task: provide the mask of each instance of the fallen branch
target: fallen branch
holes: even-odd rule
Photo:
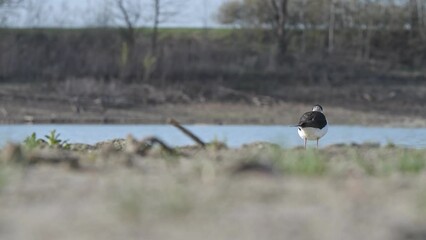
[[[186,135],[192,139],[194,141],[200,146],[204,148],[205,148],[206,144],[198,137],[190,131],[184,127],[177,121],[174,119],[172,118],[168,120],[168,123],[174,126],[180,130]]]
[[[126,143],[126,147],[128,152],[135,153],[141,155],[146,155],[148,151],[152,149],[152,147],[156,144],[160,145],[163,150],[170,154],[176,154],[176,150],[173,148],[169,146],[163,141],[160,139],[156,137],[148,137],[140,141],[135,140],[130,134],[127,138]]]
[[[156,137],[150,137],[144,140],[145,141],[150,142],[151,145],[154,145],[155,143],[159,144],[162,148],[164,150],[168,153],[170,154],[174,154],[176,153],[175,149],[169,146],[164,142],[160,139]]]

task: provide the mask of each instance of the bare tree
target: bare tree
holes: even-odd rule
[[[425,13],[426,9],[426,4],[424,1],[420,0],[409,0],[408,5],[409,5],[410,13],[410,25],[414,35],[424,38],[426,33],[426,18]]]
[[[155,54],[157,47],[158,32],[158,28],[160,23],[160,14],[161,0],[153,0],[154,11],[153,24],[153,31],[151,41],[151,50],[152,54]]]
[[[287,51],[288,37],[287,33],[288,13],[288,0],[267,0],[266,2],[263,0],[248,0],[238,1],[235,0],[226,2],[221,6],[218,18],[220,22],[227,24],[238,24],[242,26],[257,27],[266,27],[272,30],[275,37],[277,49],[276,50],[278,58],[283,57]]]
[[[328,33],[328,51],[329,53],[333,52],[334,48],[334,35],[335,25],[336,7],[336,0],[330,0],[329,5],[329,14]]]
[[[308,27],[306,19],[306,16],[307,0],[302,0],[298,2],[299,4],[298,10],[297,14],[299,19],[299,23],[300,23],[302,28],[302,32],[301,51],[304,52],[306,51],[306,32]]]
[[[112,12],[117,20],[123,22],[125,26],[122,30],[123,37],[130,48],[134,45],[135,41],[135,27],[139,21],[141,17],[142,13],[142,6],[140,0],[111,0],[108,4],[116,6],[116,11]]]
[[[60,8],[61,15],[55,15],[53,18],[54,23],[55,21],[55,25],[57,25],[60,27],[62,27],[72,25],[73,19],[73,18],[75,15],[76,14],[71,14],[72,12],[72,10],[68,4],[70,3],[66,0],[63,0],[60,4],[59,8]]]
[[[100,8],[95,20],[95,24],[98,26],[107,27],[112,25],[114,20],[111,18],[112,12],[110,8],[106,6],[102,6],[104,7]]]
[[[0,7],[4,8],[5,7],[15,7],[22,3],[24,1],[22,0],[0,0]]]
[[[148,81],[151,77],[152,73],[157,66],[158,61],[158,55],[157,51],[158,47],[158,30],[161,23],[167,20],[176,15],[180,6],[182,6],[180,1],[172,0],[151,0],[152,6],[152,14],[148,17],[148,21],[152,21],[151,47],[150,51],[144,58],[143,64],[144,70],[144,75],[143,80]]]
[[[169,20],[178,14],[184,5],[182,1],[170,0],[152,0],[152,15],[149,17],[152,18],[152,26],[151,47],[151,51],[153,54],[156,52],[158,43],[158,29],[161,23],[165,22],[165,21]]]
[[[24,6],[27,14],[25,15],[27,16],[26,23],[28,26],[35,27],[39,27],[44,19],[46,15],[45,16],[46,8],[45,10],[46,4],[45,6],[46,2],[45,1],[31,0],[26,0]]]
[[[288,0],[269,0],[268,4],[269,3],[272,10],[273,18],[272,24],[275,30],[276,38],[277,36],[278,53],[279,57],[281,57],[285,55],[287,51],[287,35],[286,26],[288,18]]]
[[[107,0],[102,2],[102,3],[97,0],[88,0],[87,7],[82,15],[85,24],[89,27],[102,27],[125,26],[122,20],[123,18],[122,14],[119,11],[117,7],[117,2],[113,0]]]
[[[418,30],[420,26],[420,18],[421,20],[420,13],[420,5],[419,5],[417,0],[409,0],[409,4],[410,12],[410,23],[412,30],[417,31],[419,31]]]
[[[14,10],[22,4],[23,0],[0,0],[0,24],[3,25],[7,20],[7,19],[10,15],[14,13]]]

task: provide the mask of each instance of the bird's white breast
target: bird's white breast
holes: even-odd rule
[[[299,136],[303,139],[314,140],[316,140],[322,137],[327,133],[328,129],[328,125],[327,125],[321,129],[309,127],[305,127],[305,128],[298,127],[298,132]]]

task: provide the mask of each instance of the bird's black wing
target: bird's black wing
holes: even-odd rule
[[[321,129],[327,125],[327,123],[325,115],[323,113],[316,111],[311,111],[303,114],[299,121],[298,126],[302,127],[302,128],[306,127],[310,127],[317,128]]]

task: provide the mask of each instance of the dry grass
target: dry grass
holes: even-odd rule
[[[355,147],[331,147],[321,150],[281,149],[269,144],[250,144],[240,149],[229,149],[210,146],[205,150],[194,147],[180,148],[180,155],[168,155],[159,149],[154,149],[144,157],[103,144],[100,149],[61,153],[78,158],[80,168],[69,168],[68,160],[53,162],[39,162],[28,165],[31,161],[25,161],[41,153],[37,149],[30,152],[18,146],[9,146],[2,150],[2,164],[0,170],[0,238],[7,239],[232,239],[424,239],[426,222],[426,165],[426,151],[363,146]],[[62,150],[44,149],[43,154],[56,154]]]

